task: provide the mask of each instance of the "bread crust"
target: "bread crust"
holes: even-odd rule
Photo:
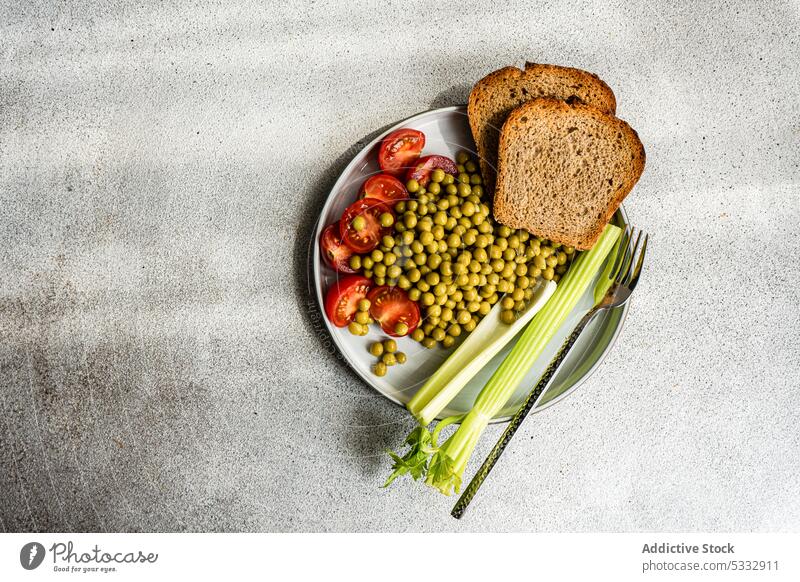
[[[625,122],[592,106],[579,103],[569,104],[561,100],[549,98],[539,98],[525,103],[515,109],[508,117],[501,132],[498,155],[499,163],[497,182],[497,190],[494,203],[494,216],[497,221],[512,228],[523,228],[538,236],[550,239],[554,242],[584,250],[591,248],[600,236],[604,228],[639,179],[644,169],[646,158],[645,150],[636,132]],[[512,126],[524,116],[534,116],[547,115],[551,113],[567,113],[589,117],[603,123],[613,125],[616,130],[623,132],[632,149],[633,161],[633,169],[625,178],[621,186],[610,200],[605,211],[591,230],[574,239],[551,232],[532,232],[530,226],[523,223],[510,207],[506,207],[506,198],[504,190],[505,177],[503,160],[514,136]]]
[[[489,115],[482,115],[481,110],[482,104],[518,85],[525,80],[540,78],[542,82],[565,78],[572,84],[562,94],[571,93],[571,97],[580,100],[580,96],[569,89],[588,86],[596,95],[591,104],[606,112],[614,114],[616,110],[616,99],[610,87],[596,75],[579,69],[554,65],[526,62],[524,69],[511,66],[502,68],[487,75],[476,83],[470,93],[468,104],[468,117],[471,131],[478,150],[479,161],[487,192],[492,195],[494,187],[496,174],[498,141],[493,134],[499,134],[502,127],[495,127],[488,120]]]

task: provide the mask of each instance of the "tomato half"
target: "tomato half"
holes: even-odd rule
[[[390,336],[398,337],[395,328],[398,323],[405,323],[408,327],[408,333],[414,332],[420,321],[420,311],[416,302],[412,301],[404,291],[398,287],[381,286],[372,289],[367,296],[370,302],[370,315],[380,324],[383,331]]]
[[[418,158],[425,144],[425,136],[423,132],[408,128],[404,128],[392,132],[382,140],[378,155],[378,162],[381,170],[395,176],[401,176],[404,170],[413,165]]]
[[[340,273],[351,274],[357,272],[349,266],[349,259],[355,252],[342,241],[339,224],[338,222],[329,225],[324,229],[320,239],[320,245],[325,262]]]
[[[365,181],[361,189],[361,197],[379,200],[393,206],[398,201],[408,199],[408,194],[406,189],[400,180],[389,174],[381,173],[372,176]]]
[[[361,254],[366,253],[374,249],[384,235],[388,234],[390,228],[381,227],[379,216],[384,213],[393,214],[390,208],[380,201],[373,199],[361,199],[350,205],[344,212],[340,221],[340,231],[342,239],[353,251]],[[362,226],[358,231],[355,227],[354,220],[358,217],[363,218]]]
[[[364,277],[356,275],[351,275],[340,278],[334,282],[327,292],[325,300],[325,311],[330,321],[337,327],[345,327],[353,320],[356,313],[358,301],[366,297],[372,285],[371,281]]]
[[[421,186],[426,186],[430,180],[430,175],[433,170],[438,168],[449,174],[456,176],[458,172],[456,164],[453,160],[445,156],[435,155],[429,155],[419,159],[415,165],[409,169],[406,175],[406,182],[412,179],[416,180]]]

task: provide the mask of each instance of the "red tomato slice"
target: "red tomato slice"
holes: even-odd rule
[[[356,313],[358,301],[366,297],[372,285],[371,281],[364,277],[356,275],[349,275],[339,279],[328,289],[325,300],[325,311],[330,321],[337,327],[345,327],[353,320]]]
[[[325,228],[321,236],[320,241],[321,250],[326,263],[337,271],[341,273],[349,274],[356,273],[356,270],[352,269],[349,264],[350,257],[354,254],[353,250],[344,243],[341,237],[339,223],[332,223]]]
[[[430,180],[430,175],[433,170],[438,168],[449,174],[456,176],[458,172],[456,164],[453,160],[445,156],[435,155],[430,155],[420,158],[417,162],[414,167],[410,168],[406,175],[406,182],[412,179],[416,180],[421,186],[426,186]]]
[[[372,176],[363,183],[361,191],[361,197],[379,200],[393,206],[398,201],[408,199],[408,194],[406,189],[400,180],[389,174],[381,173]]]
[[[370,302],[370,315],[380,324],[383,331],[390,336],[398,337],[394,327],[399,323],[405,323],[408,327],[408,333],[414,332],[420,321],[420,311],[416,302],[412,301],[404,291],[398,287],[381,286],[372,289],[367,296]]]
[[[382,140],[378,155],[378,163],[382,171],[398,177],[418,159],[425,144],[425,136],[423,132],[408,128],[404,128],[392,132]]]
[[[381,214],[386,213],[393,214],[390,208],[378,200],[372,199],[361,199],[350,205],[344,212],[340,221],[340,231],[342,239],[353,251],[361,254],[369,252],[376,247],[383,236],[389,233],[390,229],[381,226],[379,218]],[[362,228],[356,230],[354,220],[358,217],[364,218]]]

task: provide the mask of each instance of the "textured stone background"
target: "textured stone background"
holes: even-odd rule
[[[570,530],[800,530],[800,267],[799,100],[798,2],[584,2],[508,3],[428,1],[411,10],[409,3],[325,3],[181,2],[2,2],[0,14],[0,528],[9,531],[50,530]],[[581,67],[599,73],[617,93],[620,115],[637,129],[648,151],[648,169],[626,205],[632,219],[653,233],[652,252],[623,335],[603,367],[576,394],[530,421],[500,464],[464,522],[448,517],[451,501],[408,483],[380,490],[389,465],[381,450],[397,444],[412,425],[402,411],[373,392],[326,350],[309,311],[304,265],[310,228],[331,184],[358,145],[385,125],[421,110],[465,101],[469,84],[491,70],[526,59]],[[492,426],[475,455],[480,459],[498,434]]]

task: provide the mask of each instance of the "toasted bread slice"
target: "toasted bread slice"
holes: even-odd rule
[[[535,98],[551,97],[571,102],[580,102],[594,106],[603,112],[614,114],[616,107],[615,97],[611,89],[596,75],[578,69],[544,64],[526,63],[524,71],[514,67],[506,67],[490,74],[476,83],[471,92],[468,103],[468,116],[471,129],[477,148],[486,192],[491,195],[494,190],[497,164],[497,151],[501,129],[507,117],[515,107]]]
[[[534,234],[564,245],[584,250],[592,247],[607,223],[641,175],[645,164],[645,152],[637,134],[628,124],[612,115],[587,105],[546,98],[528,101],[514,110],[504,124],[499,145],[499,170],[494,201],[494,217],[499,222],[513,228],[523,228]]]

